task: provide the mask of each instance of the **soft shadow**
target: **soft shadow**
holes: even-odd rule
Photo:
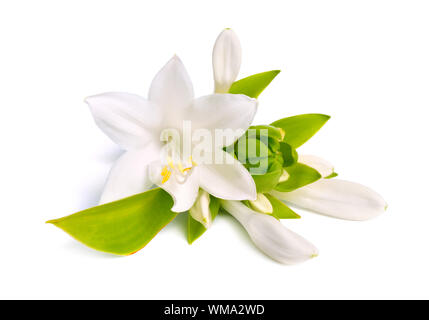
[[[101,175],[99,176],[92,176],[85,184],[82,189],[79,193],[79,209],[83,210],[95,206],[97,206],[105,184],[108,175]],[[124,151],[118,148],[111,148],[95,156],[98,162],[112,166],[115,162],[124,152]]]
[[[253,251],[258,253],[261,254],[261,252],[254,244],[249,235],[243,226],[234,218],[229,214],[221,210],[217,219],[226,219],[228,222],[233,228],[235,232],[238,236],[240,240],[241,241],[252,247]]]
[[[121,256],[120,256],[103,252],[92,249],[76,241],[71,240],[64,245],[64,250],[70,251],[71,253],[75,253],[79,255],[84,255],[84,256],[107,259],[117,259],[123,257]]]
[[[117,148],[110,148],[107,150],[103,151],[103,152],[96,155],[96,160],[102,163],[107,164],[112,164],[125,152],[121,149]]]
[[[98,178],[98,179],[86,184],[79,193],[79,198],[78,196],[79,201],[78,206],[79,210],[83,210],[92,207],[97,206],[99,202],[105,183],[107,177],[102,178]]]
[[[219,216],[215,219],[223,219],[227,220],[230,225],[234,228],[234,232],[239,236],[240,240],[247,242],[251,241],[252,246],[254,247],[253,243],[244,227],[234,218],[228,213],[224,212],[226,211],[221,210],[218,215]]]

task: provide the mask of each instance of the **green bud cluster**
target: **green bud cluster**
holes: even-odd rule
[[[266,193],[275,188],[284,173],[284,168],[291,166],[297,162],[298,156],[296,150],[284,141],[285,135],[285,131],[281,128],[269,125],[250,126],[247,131],[233,146],[234,155],[251,173],[256,185],[258,192]]]

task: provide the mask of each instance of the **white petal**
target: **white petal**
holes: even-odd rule
[[[194,96],[192,83],[184,66],[180,59],[175,55],[158,73],[153,80],[149,92],[149,100],[155,102],[162,112],[164,124],[169,125],[175,125],[178,120],[182,121],[184,111],[189,107]]]
[[[198,165],[199,177],[199,185],[209,193],[218,198],[229,200],[255,200],[257,195],[256,188],[253,178],[243,165],[226,152],[220,151],[224,153],[226,161],[220,164],[206,164],[206,163]]]
[[[198,182],[198,168],[194,168],[188,172],[188,177],[184,181],[180,181],[175,177],[174,172],[171,176],[166,182],[162,183],[162,178],[161,172],[164,165],[157,161],[149,164],[149,173],[151,181],[166,191],[173,197],[174,204],[171,210],[175,212],[183,212],[189,210],[193,205],[197,199],[199,187]]]
[[[213,64],[213,69],[215,84],[215,92],[220,93],[227,93],[232,83],[234,82],[238,75],[241,63],[241,48],[239,40],[236,34],[231,29],[226,29],[221,32],[216,41],[213,50],[212,60]]]
[[[227,138],[222,145],[222,146],[231,144],[243,134],[248,128],[252,122],[256,113],[258,104],[257,100],[248,97],[244,95],[234,94],[212,94],[195,99],[189,112],[188,120],[192,120],[192,126],[193,130],[200,129],[209,129],[215,137],[214,129],[231,131]]]
[[[304,164],[313,168],[317,170],[321,175],[324,178],[330,175],[334,172],[334,168],[332,164],[325,160],[319,157],[311,155],[299,155],[298,158],[298,162]]]
[[[85,102],[88,104],[93,115],[96,123],[105,134],[109,136],[112,140],[125,149],[132,149],[141,148],[154,139],[158,139],[153,133],[153,129],[159,126],[161,119],[160,114],[156,111],[156,107],[148,101],[141,97],[133,94],[112,92],[97,95],[86,98]]]
[[[240,202],[236,201],[229,201],[221,200],[222,207],[237,219],[241,223],[248,233],[253,242],[260,250],[273,259],[284,264],[294,264],[302,262],[318,255],[318,251],[316,247],[302,237],[283,226],[280,221],[269,215],[258,213],[250,209]]]
[[[209,228],[212,222],[210,208],[210,196],[207,192],[200,188],[197,199],[194,204],[190,209],[189,212],[193,218],[205,226],[205,228]]]
[[[153,145],[150,145],[143,149],[131,150],[124,153],[115,163],[110,172],[100,200],[100,204],[114,201],[146,191],[153,185],[148,175],[148,164],[155,160],[159,155],[159,149]]]
[[[371,189],[357,183],[336,179],[323,179],[291,192],[282,192],[272,191],[273,195],[293,205],[322,214],[342,219],[353,220],[366,220],[374,217],[385,211],[387,205],[383,198]]]

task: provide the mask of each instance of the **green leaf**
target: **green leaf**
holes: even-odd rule
[[[192,218],[192,217],[188,212],[188,220],[187,239],[189,244],[191,244],[203,234],[207,229],[199,222]],[[211,214],[212,220],[213,222],[219,212],[220,204],[220,203],[218,199],[212,196],[210,196],[210,202],[209,207]]]
[[[274,70],[266,72],[260,73],[244,78],[233,83],[229,89],[229,93],[236,94],[243,94],[248,96],[252,98],[257,98],[262,92],[280,72],[280,70]]]
[[[47,223],[51,223],[60,228],[77,240],[94,249],[101,251],[119,255],[128,255],[136,252],[143,248],[160,230],[175,218],[177,214],[170,210],[173,205],[173,201],[170,195],[161,189],[158,188],[120,200],[91,208],[59,219],[47,221]]]
[[[268,192],[274,189],[276,186],[281,175],[282,175],[283,169],[282,163],[276,160],[274,160],[265,174],[261,175],[252,175],[252,179],[253,178],[256,185],[257,192],[261,192],[263,193]]]
[[[325,179],[331,179],[336,177],[339,175],[335,172],[332,172],[331,174],[325,177]]]
[[[274,122],[270,125],[283,129],[285,132],[285,136],[283,141],[289,144],[292,148],[296,149],[303,144],[308,140],[329,120],[330,116],[321,114],[302,114],[304,115],[299,115],[281,119]]]
[[[273,196],[269,194],[265,194],[266,198],[267,197],[271,204],[273,208],[273,212],[272,214],[275,218],[280,219],[297,219],[301,218],[301,217],[280,200]]]
[[[283,166],[286,167],[290,166],[296,163],[298,158],[298,154],[295,149],[292,148],[288,143],[282,142],[280,144],[280,148],[279,148],[282,155],[284,161]]]
[[[296,163],[293,165],[285,168],[289,175],[289,178],[285,181],[278,184],[275,188],[275,190],[285,192],[289,192],[319,180],[321,177],[320,173],[316,170],[306,165],[300,163]]]

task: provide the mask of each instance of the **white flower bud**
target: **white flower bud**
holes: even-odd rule
[[[294,264],[302,262],[318,255],[318,250],[309,242],[297,234],[284,227],[280,221],[269,215],[261,214],[250,209],[242,203],[238,201],[233,201],[221,200],[222,207],[237,219],[243,226],[256,246],[267,255],[278,262],[285,264]]]
[[[196,200],[194,204],[189,210],[189,212],[193,218],[199,222],[204,225],[205,228],[209,228],[212,222],[210,208],[209,209],[210,201],[210,196],[207,192],[202,189],[199,189],[199,192]]]
[[[273,190],[270,193],[278,198],[296,206],[325,215],[348,220],[366,220],[374,217],[384,212],[387,206],[387,204],[381,196],[369,188],[353,182],[337,179],[322,179],[320,180],[291,192],[281,192]]]
[[[227,93],[232,84],[236,79],[238,75],[241,63],[241,48],[239,40],[236,34],[230,29],[226,29],[221,32],[216,41],[213,50],[212,60],[215,85],[215,93]]]

